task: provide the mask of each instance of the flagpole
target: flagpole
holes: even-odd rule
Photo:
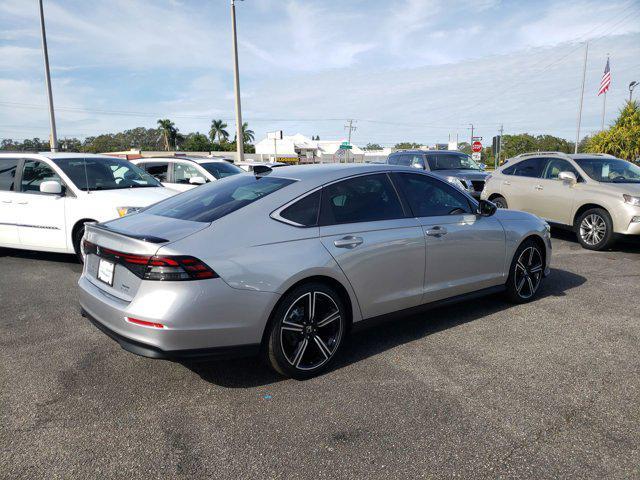
[[[585,84],[586,72],[588,49],[588,42],[585,42],[585,50],[583,71],[582,86],[580,99],[579,106],[579,110],[577,128],[577,132],[574,153],[578,154],[578,146],[580,139],[581,116],[582,116],[583,103]]]
[[[606,104],[607,92],[605,89],[603,100],[602,120],[601,121],[601,131],[605,130],[604,129],[605,114],[606,108]],[[607,70],[609,70],[609,74],[610,76],[609,56],[609,54],[607,54],[607,61],[606,65],[608,66]]]

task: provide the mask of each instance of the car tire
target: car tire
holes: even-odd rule
[[[510,267],[509,276],[506,285],[506,295],[509,300],[514,303],[525,303],[534,299],[537,295],[540,289],[544,275],[544,253],[538,243],[531,239],[528,239],[523,242],[516,251],[513,257]]]
[[[347,312],[339,295],[331,288],[324,284],[313,282],[296,288],[284,296],[273,313],[266,339],[266,347],[265,351],[267,363],[281,375],[298,379],[310,378],[330,368],[344,343],[348,322]]]
[[[508,204],[505,198],[501,196],[497,196],[494,198],[490,200],[500,209],[508,209]]]
[[[615,240],[612,220],[608,212],[601,208],[593,208],[582,213],[578,218],[575,225],[575,232],[579,242],[583,248],[591,250],[604,250],[611,246]]]
[[[81,243],[84,236],[85,228],[83,224],[74,231],[72,238],[73,245],[76,257],[80,264],[84,264],[84,256],[82,252],[82,245]]]

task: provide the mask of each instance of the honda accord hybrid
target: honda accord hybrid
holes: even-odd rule
[[[251,353],[261,354],[276,371],[295,378],[306,378],[327,369],[338,356],[350,331],[373,319],[396,319],[431,306],[500,291],[515,303],[534,300],[549,269],[551,245],[548,223],[529,213],[497,209],[490,201],[479,200],[432,174],[402,166],[382,165],[331,165],[262,168],[251,174],[231,176],[168,199],[129,216],[104,223],[87,225],[83,243],[85,266],[79,282],[82,314],[128,351],[151,358],[180,359]]]

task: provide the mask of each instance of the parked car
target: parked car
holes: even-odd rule
[[[260,175],[237,175],[176,196],[129,217],[87,227],[85,239],[86,264],[79,282],[81,308],[93,323],[128,351],[149,357],[176,359],[262,350],[271,367],[283,374],[298,378],[313,376],[329,366],[338,354],[351,327],[363,325],[364,321],[415,311],[425,306],[502,290],[516,303],[533,300],[549,270],[551,247],[548,224],[528,213],[497,209],[490,201],[477,201],[437,176],[393,165],[326,165],[283,167]]]
[[[177,193],[165,188],[152,177],[128,161],[112,157],[88,154],[66,153],[18,153],[0,153],[0,247],[68,253],[74,253],[81,259],[80,247],[86,222],[105,221],[124,216]]]
[[[281,167],[289,165],[282,162],[270,162],[248,161],[242,162],[235,162],[234,164],[242,169],[247,172],[253,172],[254,167],[258,166],[263,167],[276,168]]]
[[[527,211],[535,214],[554,224],[571,228],[575,231],[580,244],[586,249],[601,250],[610,247],[618,235],[640,235],[640,168],[636,165],[609,155],[599,154],[568,154],[557,152],[537,152],[519,155],[497,170],[487,180],[481,198],[493,201],[498,207]]]
[[[468,155],[460,151],[437,150],[405,150],[392,153],[387,157],[387,164],[408,166],[422,170],[428,171],[444,179],[470,194],[475,198],[479,198],[484,186],[485,179],[488,174],[484,170],[484,165],[478,164]]]
[[[173,157],[161,158],[156,157],[132,160],[132,162],[160,181],[165,187],[180,191],[185,191],[200,185],[240,173],[245,173],[242,169],[222,158],[196,157]]]

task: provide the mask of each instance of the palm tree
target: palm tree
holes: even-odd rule
[[[215,142],[217,136],[219,144],[227,140],[230,134],[224,129],[228,126],[223,120],[212,120],[211,124],[211,128],[209,134],[209,136],[212,142]]]
[[[174,123],[168,119],[158,119],[157,123],[162,133],[164,146],[165,150],[168,151],[170,150],[170,140],[174,140],[177,133],[177,129],[175,127]]]
[[[254,131],[249,129],[248,127],[248,123],[244,122],[242,126],[243,138],[243,143],[245,144],[249,144],[253,142],[255,138],[255,136]]]

